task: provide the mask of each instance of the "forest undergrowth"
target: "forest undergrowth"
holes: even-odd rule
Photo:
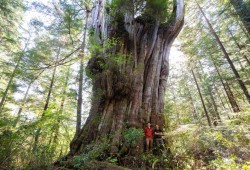
[[[173,160],[176,169],[220,169],[235,170],[239,169],[248,170],[250,169],[250,126],[249,124],[250,120],[249,109],[247,111],[235,114],[236,113],[229,114],[216,127],[202,126],[195,124],[186,124],[177,126],[177,128],[167,134],[166,138],[169,140],[171,151],[173,154]]]
[[[105,155],[105,152],[109,145],[107,141],[105,141],[91,145],[88,149],[92,150],[74,157],[69,166],[66,161],[60,165],[66,169],[115,169],[153,169],[196,170],[201,169],[208,170],[236,170],[240,169],[245,170],[250,170],[250,134],[249,136],[250,127],[249,123],[250,121],[249,110],[235,114],[236,113],[230,113],[223,117],[223,122],[219,122],[217,126],[211,127],[198,124],[187,124],[171,125],[173,126],[170,131],[166,132],[164,137],[166,145],[166,150],[160,154],[145,153],[142,155],[140,160],[136,159],[128,161],[126,167],[119,166],[119,158]],[[134,142],[138,139],[134,138],[135,141],[130,142]]]

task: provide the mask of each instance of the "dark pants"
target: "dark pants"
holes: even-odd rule
[[[165,150],[165,146],[164,142],[162,138],[155,138],[154,141],[155,150],[155,154],[159,155]]]

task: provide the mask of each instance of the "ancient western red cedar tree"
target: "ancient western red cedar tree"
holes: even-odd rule
[[[87,73],[92,78],[93,86],[93,97],[88,119],[78,135],[75,136],[70,146],[70,155],[74,155],[83,151],[86,146],[92,142],[100,140],[104,136],[108,137],[110,146],[109,150],[109,154],[116,155],[135,155],[139,156],[143,150],[141,141],[133,148],[122,149],[122,144],[124,141],[122,134],[130,128],[142,128],[148,120],[154,125],[158,124],[163,127],[164,98],[166,85],[169,72],[169,63],[168,58],[171,46],[174,40],[179,33],[183,25],[184,19],[184,0],[174,0],[172,4],[172,9],[170,13],[169,8],[169,3],[165,0],[161,0],[162,4],[151,0],[144,1],[130,0],[119,0],[111,1],[99,0],[96,4],[91,16],[92,18],[92,29],[90,39],[94,46],[100,48],[93,48],[96,50],[91,51],[92,55],[87,67]],[[114,44],[108,49],[103,48],[107,45],[107,40],[116,39],[118,43]],[[124,58],[118,60],[116,57]]]

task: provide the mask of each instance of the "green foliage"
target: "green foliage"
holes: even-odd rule
[[[178,168],[184,169],[186,168],[188,169],[192,167],[198,169],[205,167],[215,169],[241,169],[248,166],[250,145],[249,144],[249,136],[247,130],[246,125],[243,120],[241,125],[233,125],[229,122],[223,126],[215,128],[211,128],[194,126],[184,126],[181,128],[171,132],[169,132],[167,137],[171,144],[171,150],[174,155],[174,160],[173,160]]]
[[[51,162],[53,162],[55,155],[55,150],[49,145],[48,145],[44,144],[46,145],[41,145],[34,151],[33,152],[31,156],[30,154],[30,162],[32,162],[32,164],[27,165],[26,169],[42,168],[47,169],[51,169]]]
[[[228,158],[217,158],[217,159],[212,161],[210,167],[216,169],[220,170],[227,169],[240,169],[240,166],[235,162],[236,158],[234,155],[232,155]]]
[[[110,3],[112,4],[106,4],[107,6],[107,8],[111,8],[110,10],[112,18],[113,17],[118,18],[122,17],[122,15],[126,10],[131,11],[133,11],[133,4],[132,0],[124,1],[126,0],[114,0]],[[121,8],[124,7],[123,9]]]
[[[159,159],[160,158],[152,154],[144,153],[142,156],[142,160],[146,162],[147,165],[151,166],[155,161]]]
[[[114,51],[114,49],[118,46],[122,45],[119,39],[120,38],[104,38],[103,37],[104,41],[101,45],[100,42],[96,41],[95,35],[91,35],[93,36],[90,36],[89,45],[88,49],[91,51],[92,57],[89,61],[86,70],[86,75],[90,78],[94,79],[99,76],[100,76],[99,73],[104,73],[106,77],[107,76],[111,77],[112,76],[118,76],[114,74],[113,75],[113,70],[117,70],[122,66],[131,62],[132,64],[131,56],[129,55],[125,55],[121,53],[117,52],[106,52],[109,51]]]
[[[1,43],[4,45],[1,45],[0,50],[14,51],[14,49],[16,49],[18,45],[18,36],[17,32],[18,28],[18,23],[19,23],[23,13],[24,7],[24,5],[21,0],[1,0],[0,5],[0,26],[1,36],[0,34]]]
[[[139,141],[140,140],[141,140],[144,135],[144,133],[142,129],[132,128],[130,128],[124,132],[123,135],[125,142],[126,143],[129,145],[136,145]]]
[[[81,30],[83,23],[84,20],[81,18],[85,16],[83,14],[79,12],[79,5],[75,4],[67,3],[67,1],[61,1],[61,2],[63,9],[64,13],[63,14],[63,18],[65,26],[65,29],[62,31],[65,33],[68,31],[70,31],[71,41],[73,40],[72,37],[77,36],[81,33]]]
[[[158,0],[156,1],[152,0],[148,0],[147,3],[145,11],[145,15],[147,16],[151,16],[155,18],[155,19],[159,19],[164,22],[165,22],[169,19],[170,19],[171,16],[170,15],[172,11],[171,12],[168,10],[171,5],[171,1],[167,0]],[[154,14],[153,16],[151,15]]]
[[[111,38],[103,37],[103,41],[101,44],[100,42],[96,40],[95,33],[96,32],[90,31],[89,43],[88,44],[88,49],[91,53],[93,55],[99,54],[105,51],[107,51],[111,50],[118,45],[120,45],[120,42],[118,38],[113,38],[115,37]],[[103,57],[109,57],[111,56],[108,56],[112,54],[108,53]]]
[[[74,157],[73,160],[72,165],[76,168],[78,168],[88,163],[92,160],[107,160],[114,163],[116,162],[116,159],[114,158],[108,157],[106,152],[110,145],[108,139],[106,138],[104,138],[99,141],[88,145],[87,145],[83,151],[82,154],[79,155]]]
[[[109,157],[106,159],[109,163],[116,164],[117,164],[118,160],[116,157]]]
[[[158,1],[152,0],[141,1],[139,0],[115,0],[110,3],[112,4],[107,4],[107,8],[111,8],[111,15],[117,23],[113,23],[119,25],[119,22],[123,21],[124,13],[128,13],[132,14],[135,18],[140,17],[140,18],[145,20],[146,21],[152,21],[152,19],[154,24],[156,20],[158,20],[164,22],[168,21],[170,17],[172,10],[170,10],[170,6],[172,5],[172,1],[166,0],[156,0]],[[149,24],[151,23],[146,23]]]
[[[0,2],[0,36],[1,44],[0,51],[1,55],[0,64],[0,71],[1,75],[0,86],[0,99],[6,94],[6,99],[3,106],[3,110],[0,114],[0,146],[0,169],[49,169],[51,164],[60,157],[69,152],[69,144],[73,137],[75,128],[73,114],[75,111],[75,77],[75,72],[71,70],[72,61],[76,59],[74,50],[82,43],[79,40],[82,34],[82,27],[85,16],[81,6],[77,3],[72,1],[62,1],[53,3],[49,2],[45,4],[37,1],[25,2],[27,13],[25,13],[23,1],[15,0],[4,0]],[[48,109],[44,111],[44,105],[50,86],[53,70],[56,64],[56,68],[55,79],[50,96]],[[35,138],[38,131],[40,136],[35,148]],[[21,60],[15,71],[13,71],[19,60]],[[82,1],[81,3],[85,5],[90,5]],[[57,55],[60,63],[56,61]],[[60,54],[57,53],[60,46]],[[70,74],[66,74],[67,70],[69,70]],[[9,88],[7,93],[5,93],[7,87]],[[25,16],[23,21],[22,16]]]
[[[248,162],[242,166],[242,169],[245,170],[250,170],[250,162]]]

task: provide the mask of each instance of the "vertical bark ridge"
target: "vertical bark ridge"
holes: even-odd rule
[[[125,127],[125,121],[124,123],[125,117],[125,116],[127,108],[127,100],[125,99],[121,99],[123,100],[117,101],[114,111],[115,117],[115,118],[113,122],[113,126],[115,131],[113,133],[111,147],[111,154],[115,154],[119,152],[119,145],[121,140],[122,134],[122,130],[124,125]]]
[[[101,121],[98,128],[100,134],[108,134],[110,131],[111,127],[110,127],[112,124],[113,116],[112,114],[114,110],[114,101],[108,101],[106,105],[105,103],[105,105]]]

